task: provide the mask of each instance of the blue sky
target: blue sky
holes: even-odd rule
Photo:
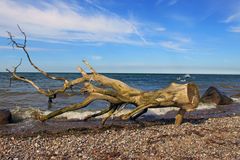
[[[240,74],[240,0],[120,0],[67,0],[63,1],[51,0],[42,1],[22,0],[15,1],[7,0],[1,0],[0,3],[1,8],[0,13],[0,71],[5,71],[5,68],[10,68],[16,64],[23,58],[23,63],[18,71],[34,71],[26,59],[24,53],[18,49],[13,49],[9,46],[6,31],[11,31],[21,42],[21,36],[18,31],[17,24],[28,34],[28,49],[34,62],[40,67],[49,72],[76,72],[76,67],[82,64],[82,59],[87,59],[98,72],[122,72],[145,73],[209,73]]]

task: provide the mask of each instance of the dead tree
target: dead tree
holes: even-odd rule
[[[50,99],[55,98],[57,94],[64,93],[68,89],[69,89],[73,86],[80,84],[84,84],[80,91],[86,98],[80,103],[75,104],[67,106],[61,109],[54,111],[47,115],[43,115],[39,118],[42,122],[66,112],[81,109],[87,106],[94,101],[99,100],[104,100],[110,103],[109,108],[105,109],[98,113],[89,116],[84,119],[88,120],[87,119],[105,114],[105,116],[102,120],[102,124],[104,124],[106,120],[123,106],[129,104],[133,104],[136,108],[130,112],[121,116],[123,120],[131,119],[135,119],[147,111],[148,108],[171,107],[178,107],[179,110],[176,116],[175,124],[179,125],[182,121],[185,113],[186,112],[192,111],[197,108],[200,98],[198,89],[197,85],[192,83],[182,84],[171,83],[167,88],[151,91],[144,91],[131,87],[124,83],[118,80],[109,78],[101,74],[98,74],[88,62],[84,60],[83,63],[88,67],[91,72],[87,73],[80,67],[77,68],[82,76],[76,79],[72,80],[68,80],[64,78],[52,76],[42,70],[33,63],[27,51],[26,46],[26,36],[24,32],[19,28],[19,29],[24,36],[24,43],[20,44],[16,42],[10,32],[8,32],[11,41],[14,47],[20,48],[26,53],[28,60],[32,66],[46,77],[50,79],[56,80],[60,80],[64,82],[62,87],[58,89],[54,90],[45,90],[41,88],[36,84],[32,81],[24,77],[19,76],[16,72],[21,63],[12,71],[6,70],[11,73],[13,78],[17,80],[23,81],[30,84],[40,93],[46,96]]]

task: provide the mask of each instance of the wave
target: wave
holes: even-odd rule
[[[231,98],[234,102],[235,103],[240,103],[240,98],[235,98],[231,97]]]
[[[11,110],[13,122],[17,122],[22,121],[28,119],[35,119],[40,115],[46,115],[50,113],[52,111],[46,110],[41,110],[38,108],[29,107],[25,108],[17,107],[13,109],[11,109]],[[86,117],[92,114],[99,112],[99,110],[93,111],[85,111],[80,110],[76,111],[72,111],[64,113],[56,117],[56,118],[61,119],[73,119],[82,120]],[[162,116],[170,112],[173,112],[174,115],[179,109],[175,107],[168,107],[166,108],[150,108],[147,113],[144,114],[144,116],[148,116],[157,117]],[[216,108],[216,105],[212,104],[206,104],[200,103],[197,109],[195,110],[201,110],[212,109]],[[118,117],[123,114],[125,114],[131,111],[131,109],[122,109],[114,114],[112,117]],[[101,118],[104,116],[98,116],[100,117],[95,117],[97,118]]]

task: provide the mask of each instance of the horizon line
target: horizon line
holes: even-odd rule
[[[240,77],[240,73],[187,73],[189,72],[181,73],[170,73],[162,72],[164,73],[148,72],[96,72],[99,74],[176,74],[174,75],[181,74],[187,74],[198,75],[196,74],[201,75],[239,75]],[[75,72],[63,72],[57,71],[53,72],[55,71],[51,71],[46,73],[55,74],[55,73],[58,74],[78,74],[76,73],[82,74],[78,72],[77,71]],[[37,73],[41,74],[40,72],[30,71],[20,71],[16,73],[35,73],[33,74]],[[0,71],[0,73],[9,73],[6,71]],[[87,74],[89,74],[92,72],[87,72]]]

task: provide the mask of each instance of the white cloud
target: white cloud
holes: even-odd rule
[[[168,4],[170,6],[174,5],[179,1],[177,0],[170,0]]]
[[[102,56],[94,55],[91,57],[93,60],[102,60],[103,57]]]
[[[157,0],[156,3],[156,5],[158,5],[162,3],[166,2],[168,6],[171,6],[176,4],[179,0]]]
[[[24,2],[17,1],[1,0],[0,3],[1,8],[0,13],[0,36],[7,36],[5,32],[7,30],[17,32],[16,24],[19,24],[29,36],[33,39],[53,41],[73,41],[96,42],[108,42],[115,43],[136,44],[140,44],[145,41],[145,40],[138,31],[135,25],[130,21],[112,14],[106,14],[101,11],[96,9],[92,12],[80,7],[73,4],[69,4],[57,1],[55,1],[52,4],[41,1],[37,1],[38,6],[29,4],[25,4]]]
[[[221,22],[224,23],[225,23],[229,25],[228,27],[228,31],[231,32],[240,33],[240,25],[239,27],[240,19],[240,11],[236,12],[228,17],[223,21]]]
[[[229,23],[240,20],[240,12],[233,14],[225,19],[223,22],[224,23]]]
[[[230,13],[228,14],[227,18],[226,18],[219,23],[226,23],[227,28],[228,26],[227,31],[231,32],[240,33],[240,6],[239,8],[240,3],[238,2],[236,2],[235,4],[234,2],[234,6],[233,4],[230,9]]]
[[[166,31],[166,28],[162,27],[158,27],[154,29],[159,32],[163,32]]]
[[[190,37],[178,36],[177,35],[173,36],[172,40],[173,39],[181,43],[190,43],[192,41]]]
[[[176,21],[180,22],[185,25],[189,26],[193,26],[195,23],[196,18],[195,20],[193,17],[181,15],[179,14],[170,14],[169,17],[170,18]]]
[[[12,47],[8,46],[0,46],[0,49],[12,49]]]
[[[160,42],[160,45],[165,48],[176,52],[185,52],[189,50],[187,49],[182,47],[182,44],[177,42],[171,41],[164,41]]]
[[[189,53],[189,51],[193,49],[193,42],[191,38],[192,37],[186,36],[188,35],[184,35],[181,33],[167,33],[169,34],[168,37],[169,37],[168,40],[164,40],[159,43],[159,45],[167,49],[168,50],[169,50],[179,53]]]
[[[28,39],[56,43],[71,43],[75,40],[79,44],[89,44],[116,43],[138,45],[156,45],[179,52],[182,52],[186,50],[183,46],[192,40],[189,38],[183,37],[176,35],[172,35],[172,33],[166,33],[166,28],[156,25],[139,23],[133,19],[129,20],[123,18],[91,1],[87,0],[87,4],[79,6],[75,4],[68,4],[54,0],[53,3],[48,3],[41,1],[37,1],[38,4],[33,5],[24,3],[20,5],[19,1],[0,0],[0,4],[1,8],[0,13],[0,36],[7,36],[5,31],[8,30],[14,33],[18,33],[16,24],[19,24],[23,30],[27,33]],[[153,36],[160,32],[164,32],[166,40],[164,40],[160,43],[146,40],[144,35],[149,35],[147,30],[151,30]],[[92,59],[102,59],[99,57],[92,57]]]
[[[162,4],[161,3],[165,0],[157,0],[155,4],[156,5]]]
[[[238,27],[230,27],[229,31],[232,32],[240,33],[240,26],[236,26]]]
[[[27,47],[26,49],[30,51],[46,51],[53,50],[51,49],[42,48],[36,47]],[[21,50],[20,48],[16,48],[16,47],[13,48],[13,47],[9,45],[10,46],[0,46],[0,50],[15,50],[13,49]],[[58,50],[56,51],[59,51],[59,49],[53,49],[54,51]]]

